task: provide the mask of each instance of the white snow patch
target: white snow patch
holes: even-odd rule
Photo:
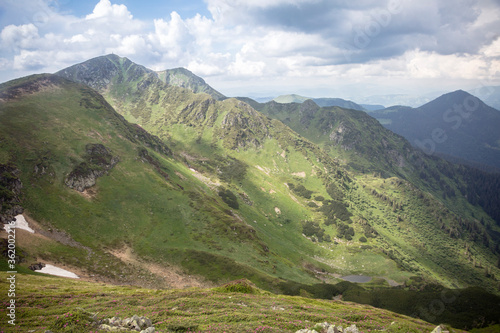
[[[75,274],[71,272],[61,268],[48,264],[46,264],[42,269],[37,271],[42,273],[59,276],[64,277],[74,278],[78,279],[79,277]]]
[[[36,232],[31,228],[30,228],[28,223],[24,217],[23,215],[17,215],[16,217],[15,226],[13,227],[21,229],[26,230],[31,233],[32,233]]]

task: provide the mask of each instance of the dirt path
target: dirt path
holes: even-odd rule
[[[115,249],[108,252],[113,255],[125,263],[138,267],[150,272],[160,278],[164,280],[167,285],[171,288],[177,289],[181,289],[193,287],[199,287],[204,288],[213,287],[213,284],[208,281],[205,281],[203,278],[184,274],[180,269],[174,266],[166,266],[144,261],[135,255],[130,247],[124,247],[121,249]]]

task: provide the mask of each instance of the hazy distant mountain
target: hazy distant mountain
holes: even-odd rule
[[[377,118],[385,127],[405,137],[414,145],[431,154],[437,152],[457,157],[468,161],[500,167],[500,112],[488,106],[479,99],[464,91],[459,90],[444,95],[416,109],[398,106],[389,108],[371,113],[373,117]]]
[[[375,111],[385,109],[385,107],[384,105],[376,104],[359,104],[368,112]]]
[[[273,99],[275,102],[280,103],[302,103],[307,100],[311,98],[295,94],[289,94],[287,95],[281,95]]]
[[[367,111],[363,107],[358,104],[351,101],[346,100],[339,98],[314,98],[302,96],[294,94],[288,95],[282,95],[272,99],[276,102],[281,103],[302,103],[308,100],[313,100],[318,106],[325,107],[332,106],[336,106],[348,109],[352,109],[362,111]]]
[[[443,93],[437,92],[430,93],[421,95],[403,94],[397,94],[377,95],[365,97],[361,96],[355,99],[359,104],[381,105],[402,105],[414,107],[417,107],[429,102],[441,95]]]

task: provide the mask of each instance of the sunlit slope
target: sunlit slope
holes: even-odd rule
[[[386,277],[390,275],[401,282],[413,275],[421,275],[449,286],[482,284],[493,290],[496,284],[494,274],[485,274],[485,270],[496,272],[495,243],[485,228],[495,224],[480,208],[469,205],[464,198],[457,198],[450,193],[456,187],[449,178],[439,179],[446,170],[439,170],[398,136],[386,131],[373,119],[360,112],[339,109],[336,135],[343,152],[338,147],[326,145],[328,139],[315,138],[313,134],[334,129],[321,127],[324,123],[315,123],[314,105],[305,102],[303,115],[310,126],[297,131],[310,139],[305,139],[278,120],[272,120],[245,103],[234,99],[218,101],[205,94],[195,94],[188,90],[170,86],[145,74],[132,80],[125,80],[128,74],[137,72],[132,65],[125,68],[116,63],[121,74],[113,77],[101,91],[109,102],[130,121],[137,123],[169,144],[175,155],[203,179],[210,179],[214,191],[230,205],[236,215],[254,228],[266,247],[260,255],[278,255],[289,260],[290,267],[300,266],[321,278],[333,281],[336,275],[316,274],[323,270],[335,274],[355,272]],[[93,59],[84,66],[76,65],[59,73],[83,73],[92,68]],[[416,164],[432,182],[421,181],[417,186],[409,182],[418,170]],[[449,189],[452,204],[444,206],[435,196]],[[263,265],[280,274],[280,266],[265,258]],[[375,171],[375,175],[356,176],[364,168]],[[347,172],[341,165],[348,165],[355,173]],[[433,189],[430,195],[422,191],[428,188]],[[395,175],[393,180],[383,179]],[[399,185],[392,189],[391,183]]]

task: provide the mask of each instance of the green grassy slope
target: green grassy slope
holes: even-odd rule
[[[206,93],[210,95],[214,98],[218,100],[222,100],[226,98],[224,95],[214,89],[209,85],[201,78],[195,75],[187,69],[183,68],[176,68],[157,72],[159,78],[164,82],[170,85],[179,87],[186,88],[196,93]]]
[[[93,254],[89,255],[83,248],[74,248],[52,243],[29,249],[30,255],[75,266],[83,266],[89,273],[107,275],[120,279],[123,268],[118,260],[109,255],[107,250],[129,246],[141,257],[164,263],[174,263],[193,273],[201,274],[215,281],[251,276],[256,283],[269,287],[278,275],[304,282],[316,281],[302,267],[290,263],[310,256],[298,251],[290,251],[291,244],[312,254],[312,246],[297,233],[290,244],[277,246],[272,243],[274,239],[279,239],[282,232],[276,228],[269,230],[254,224],[249,216],[263,226],[266,219],[261,207],[249,206],[240,210],[246,215],[244,220],[226,204],[209,182],[200,181],[184,163],[170,157],[168,147],[160,147],[156,150],[147,147],[155,147],[157,138],[148,135],[135,125],[128,124],[95,91],[54,76],[40,76],[9,83],[10,88],[2,88],[1,93],[6,97],[0,108],[1,148],[7,162],[15,164],[20,170],[23,184],[23,205],[30,216],[45,227],[66,231],[76,241],[90,249]],[[99,178],[86,196],[64,185],[65,178],[85,157],[85,146],[90,143],[101,143],[121,160],[107,175]],[[35,166],[43,166],[48,171],[43,174],[35,172]],[[103,259],[110,262],[95,263]],[[223,159],[217,163],[229,163]],[[112,266],[109,270],[104,265]]]
[[[234,99],[217,101],[205,94],[197,94],[150,79],[147,73],[132,80],[124,80],[128,72],[136,73],[133,66],[124,67],[117,63],[118,73],[101,92],[110,103],[131,122],[135,122],[169,143],[178,158],[202,176],[223,187],[216,190],[233,210],[233,214],[256,230],[263,245],[254,259],[264,271],[295,280],[306,279],[293,270],[300,266],[318,277],[326,278],[317,272],[324,270],[334,275],[326,275],[327,281],[336,281],[336,275],[353,272],[384,276],[402,283],[414,274],[450,286],[482,285],[492,291],[497,289],[498,270],[492,237],[486,233],[486,226],[494,227],[493,221],[478,207],[471,206],[462,196],[450,196],[445,205],[435,198],[452,185],[450,178],[442,176],[446,170],[437,168],[436,159],[426,159],[398,136],[386,131],[373,119],[360,112],[341,109],[322,109],[313,103],[294,105],[296,112],[285,109],[290,119],[282,111],[272,116],[284,121],[271,120],[245,103]],[[84,67],[77,65],[61,72],[71,77],[88,70],[92,60]],[[415,173],[421,169],[429,181],[415,180],[417,186],[401,179],[416,180]],[[228,246],[219,244],[220,253],[238,259]],[[208,214],[212,214],[204,199],[195,202]],[[349,165],[353,173],[345,171],[339,164]],[[363,170],[376,172],[374,176],[363,175]],[[283,122],[299,132],[301,136],[291,130]],[[395,175],[393,181],[383,179]]]
[[[224,287],[209,289],[165,290],[144,289],[127,286],[116,286],[50,277],[17,274],[16,283],[21,287],[16,296],[16,326],[8,327],[10,332],[25,332],[29,330],[43,331],[49,329],[55,332],[97,332],[88,319],[88,313],[97,313],[97,320],[114,317],[128,318],[134,315],[145,316],[151,320],[157,332],[294,332],[300,329],[314,327],[316,323],[327,322],[345,327],[355,324],[360,331],[381,330],[388,332],[430,332],[436,326],[426,322],[369,306],[340,301],[315,300],[306,298],[274,295],[255,288],[246,288],[244,292],[230,292],[236,288]],[[6,273],[0,273],[0,290],[7,288]]]

